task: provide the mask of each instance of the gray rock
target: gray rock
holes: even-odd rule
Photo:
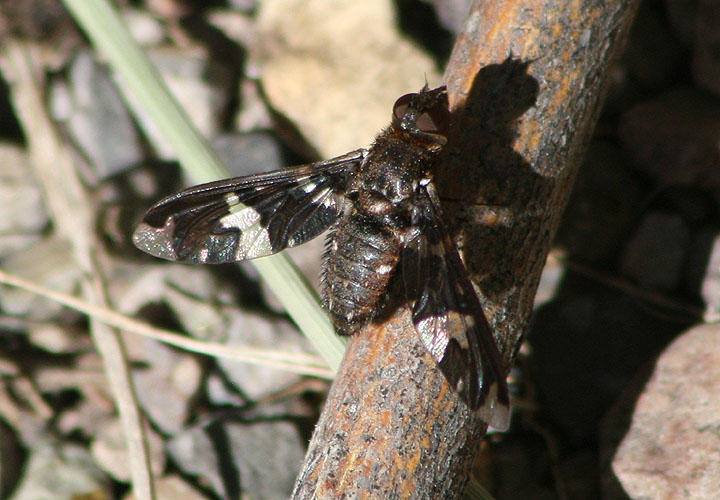
[[[226,330],[228,336],[226,342],[228,346],[240,345],[292,352],[310,352],[307,341],[299,334],[294,326],[285,320],[274,320],[258,315],[245,312],[234,312],[226,311],[229,321]],[[245,395],[251,399],[256,400],[275,392],[299,380],[299,376],[270,367],[239,362],[231,359],[218,358],[218,364],[231,382]]]
[[[628,166],[628,160],[617,145],[606,141],[596,141],[591,144],[574,186],[557,238],[573,258],[586,262],[598,262],[612,257],[623,242],[629,230],[636,221],[639,212],[646,201],[647,189],[639,176]]]
[[[68,445],[49,440],[44,443],[39,443],[29,451],[29,456],[25,465],[22,480],[9,500],[32,500],[45,499],[68,500],[87,497],[88,498],[98,496],[106,498],[112,498],[112,491],[110,483],[104,474],[98,469],[85,449],[74,445]]]
[[[655,4],[643,3],[634,23],[622,58],[627,69],[637,81],[647,88],[656,89],[672,80],[683,67],[686,57],[683,48],[671,33],[671,28],[667,22],[665,11]]]
[[[701,286],[701,294],[706,306],[705,321],[710,322],[716,322],[720,321],[720,238],[716,236],[711,247],[708,260],[706,273]]]
[[[251,45],[256,39],[255,26],[253,16],[245,13],[245,9],[236,10],[219,7],[206,12],[206,19],[208,23],[222,32],[222,33],[241,47],[245,48]]]
[[[176,99],[192,119],[194,124],[205,137],[213,137],[219,130],[220,121],[219,114],[227,104],[233,81],[232,71],[220,62],[214,61],[208,62],[207,56],[200,49],[194,52],[164,47],[148,49],[148,55]],[[140,108],[139,120],[143,125],[143,129],[149,136],[159,156],[164,159],[175,159],[175,151]]]
[[[693,58],[693,73],[694,81],[701,87],[720,97],[720,54],[718,50],[720,43],[720,3],[713,1],[697,2],[698,9],[696,26],[695,47]]]
[[[73,328],[69,328],[65,325],[59,323],[47,322],[33,322],[28,329],[28,338],[32,344],[50,353],[62,354],[63,353],[76,353],[84,349],[92,349],[93,347],[89,337],[85,331],[80,332]]]
[[[76,290],[80,277],[80,269],[75,265],[69,243],[53,236],[41,240],[38,244],[19,252],[15,252],[3,260],[3,269],[10,274],[16,274],[32,282],[49,288],[55,291],[72,294]],[[27,319],[39,321],[46,321],[54,319],[55,315],[64,310],[63,306],[56,302],[18,288],[8,287],[0,295],[0,307],[7,314],[23,316]]]
[[[10,427],[6,421],[9,412],[9,408],[3,408],[2,415],[3,419],[0,422],[0,498],[7,498],[21,475],[21,471],[24,452],[23,448],[15,431]]]
[[[199,267],[164,264],[142,266],[136,265],[117,266],[113,275],[108,277],[110,295],[114,297],[117,310],[125,314],[134,315],[149,303],[165,302],[185,329],[192,334],[221,338],[222,319],[209,297],[216,297],[215,284],[207,270]],[[165,433],[173,434],[181,429],[188,417],[188,401],[198,390],[202,375],[200,358],[191,353],[186,353],[156,341],[138,336],[131,336],[125,342],[131,360],[142,363],[132,371],[139,401],[154,424]],[[185,288],[173,284],[173,278],[185,284]],[[209,322],[211,333],[207,332],[205,321]]]
[[[115,479],[121,482],[130,482],[129,460],[124,431],[118,417],[111,420],[106,421],[91,444],[90,451],[97,464]],[[149,452],[151,471],[154,476],[161,474],[165,467],[166,460],[161,437],[151,429],[149,425],[145,425],[145,430]]]
[[[276,119],[272,115],[266,104],[263,92],[258,81],[249,79],[245,79],[240,82],[239,90],[242,106],[238,111],[234,121],[236,129],[242,131],[264,130],[274,128]]]
[[[537,416],[562,434],[564,443],[569,446],[583,447],[596,440],[601,419],[642,366],[677,333],[677,325],[660,316],[633,297],[618,292],[616,288],[602,286],[570,271],[566,276],[557,298],[536,311],[528,338],[532,354],[528,363],[528,375],[537,391],[537,400],[541,402]]]
[[[390,124],[392,103],[401,95],[419,90],[427,80],[432,87],[441,81],[433,59],[399,32],[391,3],[384,0],[339,3],[331,0],[278,0],[261,4],[258,15],[259,41],[250,48],[251,66],[258,67],[266,94],[273,107],[291,120],[324,158],[369,145],[379,131]]]
[[[132,371],[139,402],[149,418],[159,429],[168,434],[179,432],[188,418],[188,402],[195,393],[200,384],[202,372],[199,361],[190,354],[185,354],[162,343],[141,337],[135,336],[131,342],[127,342],[129,357],[135,361],[141,361],[144,366]]]
[[[90,386],[86,381],[82,389],[84,397],[74,406],[62,412],[57,420],[57,429],[67,435],[78,433],[85,436],[93,436],[110,420],[116,418],[114,407],[106,403],[114,398],[108,383],[103,379],[104,386],[100,387],[94,384]],[[99,365],[96,370],[98,377],[105,377]]]
[[[288,498],[304,455],[304,447],[294,426],[286,422],[262,422],[249,424],[227,421],[217,421],[206,427],[194,427],[174,437],[168,444],[168,451],[173,460],[184,474],[196,477],[202,485],[211,489],[221,498],[251,498],[255,500]]]
[[[169,476],[156,477],[154,482],[156,498],[160,500],[197,500],[207,498],[207,497],[192,487],[181,477],[174,475],[167,475]],[[136,498],[131,492],[122,500],[135,500]]]
[[[154,17],[147,11],[131,7],[126,5],[120,12],[134,40],[142,46],[153,46],[161,44],[167,35],[163,25],[158,18]]]
[[[14,144],[6,143],[0,143],[0,206],[3,207],[0,222],[0,258],[27,247],[40,240],[42,230],[49,224],[49,218],[44,206],[43,195],[41,190],[33,178],[26,151]]]
[[[617,480],[631,498],[674,499],[716,499],[720,482],[720,440],[717,433],[720,423],[720,329],[717,324],[706,324],[689,330],[669,346],[658,360],[651,378],[636,404],[630,428],[616,452],[612,465]]]
[[[206,393],[208,398],[211,403],[217,406],[242,406],[246,401],[236,393],[238,392],[232,390],[219,375],[215,373],[211,373],[206,379]]]
[[[242,12],[250,12],[257,8],[257,0],[230,0],[229,4],[233,8],[238,10]]]
[[[222,314],[222,307],[228,307],[234,296],[226,286],[221,286],[213,276],[208,267],[161,263],[144,265],[120,266],[109,280],[112,294],[116,299],[116,308],[126,314],[135,314],[148,303],[163,302],[168,306],[184,329],[194,337],[205,340],[222,341],[225,337],[225,328],[226,322]]]
[[[243,134],[235,133],[228,133],[220,135],[212,141],[212,146],[223,162],[235,176],[243,176],[282,168],[286,166],[283,161],[281,148],[276,138],[272,134],[261,132]]]
[[[135,126],[115,86],[106,69],[95,61],[90,53],[80,51],[71,63],[67,86],[59,82],[51,88],[51,105],[56,119],[66,123],[69,134],[89,161],[89,171],[85,172],[86,179],[94,184],[98,180],[114,174],[140,161],[143,157],[143,153]]]
[[[642,286],[648,288],[654,288],[667,291],[675,288],[681,280],[690,238],[689,230],[680,216],[661,212],[655,212],[649,214],[644,218],[635,234],[626,247],[622,258],[621,267],[623,274],[634,279]]]
[[[700,3],[696,0],[664,0],[666,14],[675,36],[680,39],[684,46],[688,48],[694,44],[697,21],[697,16]]]
[[[456,35],[461,31],[467,18],[470,8],[472,4],[472,0],[423,0],[427,3],[432,4],[436,11],[439,20],[442,26]]]
[[[656,98],[639,104],[623,114],[619,129],[619,135],[625,149],[640,169],[662,185],[680,184],[697,186],[714,191],[717,197],[720,190],[720,152],[717,145],[720,140],[720,102],[692,88],[684,87],[663,94]]]

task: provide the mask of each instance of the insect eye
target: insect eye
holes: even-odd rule
[[[447,99],[439,99],[433,102],[427,102],[417,98],[420,94],[412,93],[401,96],[395,103],[393,109],[393,123],[397,126],[411,133],[419,133],[435,135],[442,135],[446,133],[449,125],[449,112],[447,108]],[[409,112],[411,115],[407,116]]]
[[[429,110],[421,114],[416,121],[416,128],[422,132],[433,134],[441,134],[446,132],[448,127],[449,117],[447,110],[437,107]]]
[[[410,102],[417,94],[413,93],[409,93],[404,95],[397,99],[393,107],[393,121],[399,122],[403,117],[407,111],[409,107]]]

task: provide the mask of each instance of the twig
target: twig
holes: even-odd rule
[[[608,68],[622,47],[639,1],[524,1],[476,2],[459,37],[446,73],[451,105],[457,127],[446,148],[447,158],[436,178],[440,192],[449,201],[443,206],[467,266],[481,290],[481,299],[508,371],[528,324],[542,267],[570,192],[580,160],[595,123],[606,85]],[[381,325],[371,325],[352,339],[313,436],[293,498],[455,498],[462,493],[475,452],[485,432],[485,424],[469,412],[451,390],[418,339],[406,310],[402,309]]]

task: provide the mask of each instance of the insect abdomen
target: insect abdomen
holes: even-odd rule
[[[324,302],[339,335],[351,335],[376,314],[379,297],[387,292],[388,281],[400,257],[401,241],[392,230],[374,218],[354,212],[341,221],[329,237],[325,257],[322,280],[322,293]]]

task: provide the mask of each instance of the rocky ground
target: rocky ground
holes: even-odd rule
[[[533,325],[511,377],[515,411],[510,431],[491,435],[475,474],[496,499],[720,498],[720,237],[720,55],[720,10],[710,2],[652,1],[643,2],[622,60],[614,67],[609,94],[543,275]],[[0,2],[0,270],[65,294],[80,296],[83,272],[65,235],[75,222],[59,205],[66,186],[38,166],[38,151],[57,151],[77,169],[87,199],[104,287],[112,310],[197,339],[237,347],[263,347],[288,353],[314,352],[251,266],[194,267],[158,261],[138,252],[128,239],[133,226],[152,202],[186,185],[169,145],[129,111],[103,61],[55,1]],[[390,109],[397,96],[441,82],[444,65],[470,2],[369,1],[363,2],[233,0],[208,6],[162,1],[124,3],[120,10],[123,20],[196,124],[236,176],[316,160],[366,146],[390,118]],[[137,335],[123,335],[140,405],[147,420],[152,472],[158,476],[159,498],[285,498],[290,492],[329,381],[223,357],[198,354]],[[130,498],[128,459],[112,393],[85,314],[36,293],[5,285],[0,291],[0,498]],[[293,258],[316,286],[323,239],[292,249]],[[34,69],[42,76],[20,82],[12,65],[9,46],[32,48]],[[30,81],[39,93],[24,101]]]

